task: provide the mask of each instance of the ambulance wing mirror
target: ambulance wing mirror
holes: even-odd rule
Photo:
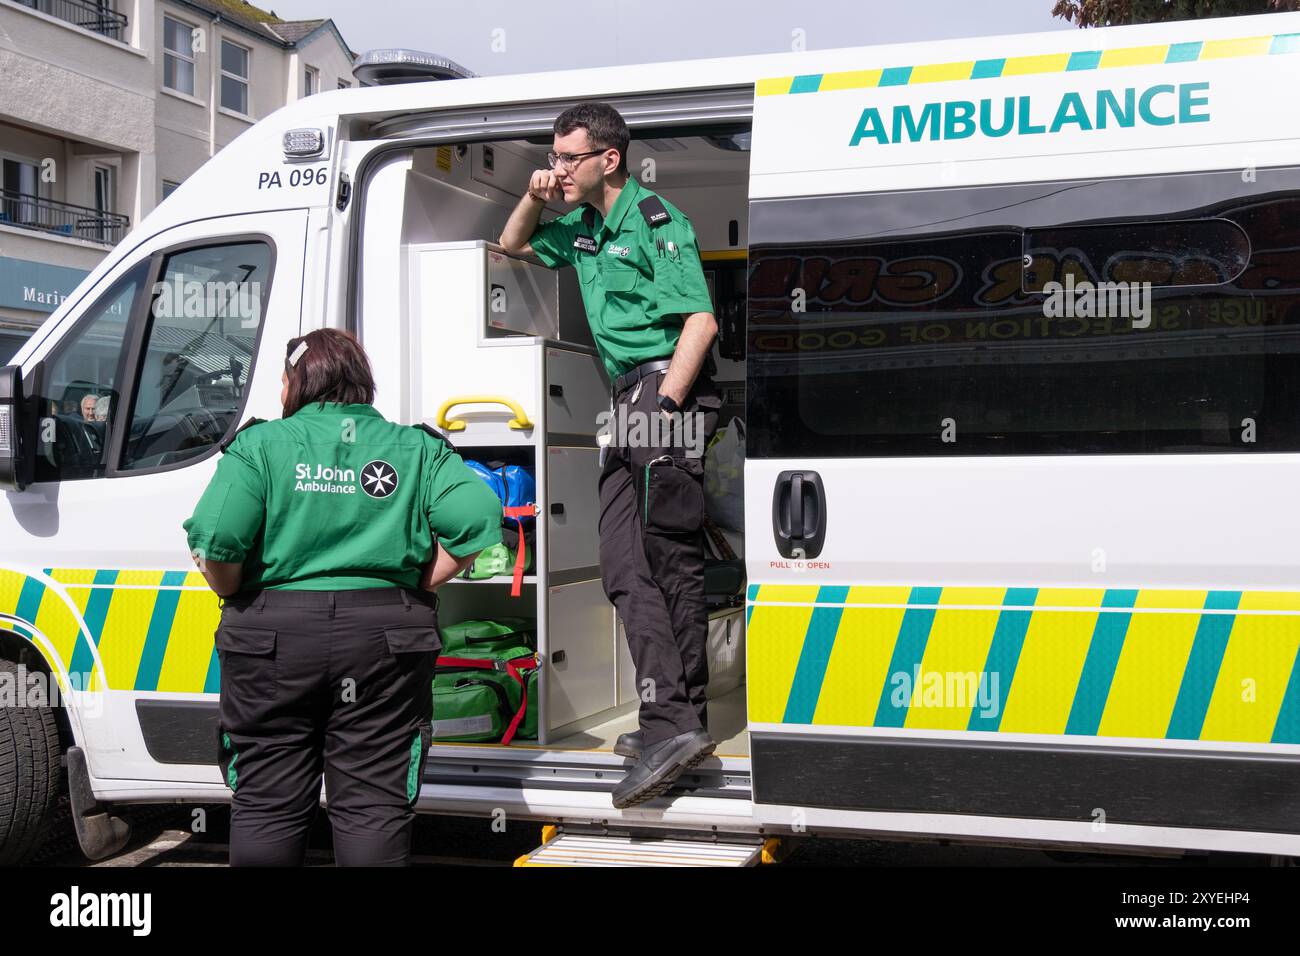
[[[22,372],[20,367],[11,365],[0,368],[0,489],[20,491],[29,484],[31,476],[29,470],[31,459],[28,448],[29,440],[26,427]]]

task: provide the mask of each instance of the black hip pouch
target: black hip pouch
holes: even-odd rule
[[[701,459],[679,458],[664,455],[650,461],[643,467],[641,478],[641,510],[643,526],[647,532],[662,534],[685,534],[697,531],[702,527],[704,510],[703,479],[703,464]]]

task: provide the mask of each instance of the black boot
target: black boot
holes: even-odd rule
[[[641,730],[621,734],[615,743],[613,749],[615,754],[635,759],[641,755],[643,748],[643,736]]]
[[[665,793],[682,772],[697,765],[715,749],[716,744],[704,729],[700,729],[666,739],[644,750],[639,760],[613,791],[612,800],[615,808],[622,809],[633,806]]]

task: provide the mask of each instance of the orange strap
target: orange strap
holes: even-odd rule
[[[505,507],[504,512],[505,517],[515,519],[519,536],[516,559],[514,567],[511,593],[511,597],[519,597],[521,593],[522,580],[526,564],[526,545],[521,518],[534,516],[535,512],[535,505],[530,503],[525,505]]]

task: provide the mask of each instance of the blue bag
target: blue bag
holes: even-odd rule
[[[474,460],[466,460],[465,464],[482,478],[501,501],[504,509],[536,503],[536,489],[535,480],[531,470],[523,466],[496,462],[487,464]]]

